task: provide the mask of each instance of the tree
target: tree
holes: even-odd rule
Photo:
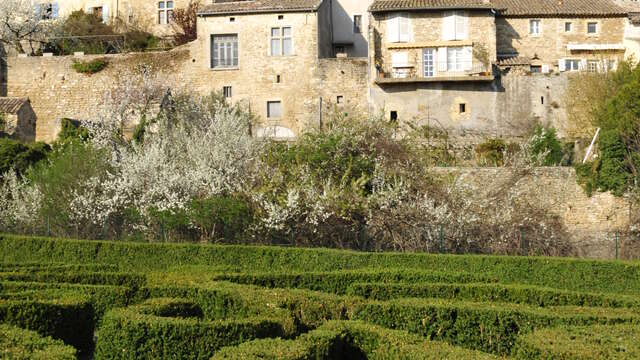
[[[176,45],[181,45],[192,41],[197,38],[197,12],[201,5],[200,0],[191,0],[187,7],[182,9],[176,9],[173,14],[173,20],[172,25],[175,32],[174,41]]]
[[[3,0],[0,9],[0,43],[13,48],[19,53],[27,53],[23,45],[28,44],[30,53],[34,53],[37,49],[39,44],[43,44],[48,33],[51,32],[55,25],[55,21],[47,19],[47,15],[43,13],[44,7],[39,6],[33,7],[31,0]],[[45,10],[49,12],[53,10],[49,9]]]

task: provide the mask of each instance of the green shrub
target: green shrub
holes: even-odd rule
[[[55,282],[100,285],[104,285],[127,286],[131,288],[138,288],[145,284],[146,281],[144,275],[139,275],[127,273],[93,272],[44,272],[24,273],[10,272],[0,273],[0,280],[8,281],[35,282]]]
[[[46,158],[51,149],[47,144],[38,142],[34,143],[23,143],[16,140],[5,138],[0,138],[0,177],[11,169],[14,169],[17,174],[24,174],[28,168],[34,165],[40,161]]]
[[[542,307],[551,306],[563,306],[568,305],[598,307],[627,307],[640,308],[640,300],[635,297],[620,295],[606,295],[594,293],[588,293],[520,285],[484,284],[429,283],[414,284],[390,283],[356,283],[349,287],[347,294],[365,297],[369,299],[380,300],[385,300],[403,298],[434,298],[467,300],[479,302],[504,302],[533,305]]]
[[[542,329],[533,332],[519,338],[514,352],[517,359],[568,360],[611,359],[640,359],[640,325],[596,325],[587,327],[567,327],[563,326],[554,328]]]
[[[35,332],[3,324],[0,324],[0,355],[3,359],[26,360],[76,360],[76,351],[73,347],[65,345],[62,341],[56,340],[49,337],[44,337]]]
[[[560,165],[563,158],[563,152],[562,145],[558,139],[554,128],[546,128],[540,125],[538,125],[535,129],[532,137],[530,138],[529,143],[532,163],[542,166],[553,166]]]
[[[87,62],[85,61],[77,61],[73,63],[72,67],[76,72],[91,75],[99,72],[106,68],[108,64],[107,60],[103,59],[95,59]]]
[[[479,164],[491,166],[502,166],[504,163],[504,155],[507,149],[507,144],[501,139],[489,139],[486,141],[476,146],[475,150],[476,156],[476,160]]]

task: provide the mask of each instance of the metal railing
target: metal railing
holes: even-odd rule
[[[425,78],[462,77],[484,75],[491,75],[491,65],[482,63],[478,61],[466,62],[449,63],[442,66],[436,63],[425,72],[425,64],[408,64],[385,66],[382,71],[378,70],[378,77],[385,79],[402,79]]]

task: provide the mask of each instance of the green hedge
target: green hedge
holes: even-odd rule
[[[67,297],[49,300],[10,300],[0,301],[0,323],[4,323],[35,331],[43,335],[62,340],[67,344],[71,345],[82,351],[86,351],[92,347],[93,341],[92,337],[94,325],[94,311],[89,299],[82,296],[67,295]]]
[[[598,307],[640,307],[640,298],[621,295],[609,295],[561,290],[522,285],[480,284],[463,284],[431,283],[408,284],[370,283],[351,284],[347,292],[350,295],[361,296],[376,300],[386,300],[400,298],[437,298],[471,300],[479,302],[504,302],[525,304],[539,306],[561,306],[568,305]]]
[[[130,273],[108,272],[53,272],[44,271],[40,272],[4,272],[0,273],[0,281],[36,282],[51,283],[91,284],[98,285],[103,285],[126,286],[133,288],[137,288],[146,284],[146,280],[144,276]]]
[[[62,341],[56,340],[49,337],[43,337],[36,332],[22,329],[4,324],[0,324],[0,358],[4,359],[25,360],[76,360],[76,351],[73,347],[65,345]]]
[[[279,317],[267,315],[233,319],[212,319],[192,317],[166,317],[153,314],[165,315],[172,313],[167,309],[172,309],[179,315],[184,315],[185,308],[191,302],[184,300],[157,299],[148,301],[140,305],[110,311],[105,315],[97,332],[95,359],[209,359],[216,350],[224,346],[237,344],[247,340],[258,338],[292,336],[285,329],[290,320],[283,316]]]
[[[71,264],[57,263],[53,264],[39,263],[0,263],[0,272],[19,272],[23,273],[40,272],[92,272],[117,272],[119,266],[111,264]]]
[[[596,325],[587,327],[562,327],[542,329],[524,336],[519,339],[514,353],[516,358],[523,359],[563,360],[616,359],[640,359],[640,326],[636,325]]]
[[[504,283],[529,284],[578,291],[605,292],[640,294],[640,264],[627,262],[548,258],[486,256],[378,253],[363,253],[341,250],[285,248],[254,246],[208,246],[184,244],[155,244],[54,239],[0,235],[0,262],[24,262],[106,263],[119,265],[123,269],[143,270],[158,269],[188,265],[230,266],[242,271],[262,271],[266,269],[277,271],[329,271],[366,268],[375,269],[404,268],[448,272],[466,271],[471,274],[480,274],[499,279]]]
[[[448,273],[413,270],[376,270],[321,272],[287,273],[259,273],[237,274],[220,274],[212,277],[216,280],[228,281],[243,284],[250,284],[270,288],[300,288],[344,295],[351,284],[359,282],[382,282],[386,283],[401,282],[413,283],[418,282],[447,282],[462,283],[484,281],[488,282],[497,280],[483,276],[473,275],[462,272]]]
[[[523,305],[502,303],[478,303],[455,301],[408,299],[383,302],[370,301],[360,308],[352,318],[394,329],[403,329],[432,339],[436,339],[467,348],[480,350],[497,354],[508,354],[512,349],[518,336],[538,328],[562,325],[576,325],[630,323],[640,324],[640,315],[632,309],[610,309],[581,307],[556,307],[542,308]]]
[[[247,342],[237,346],[223,348],[212,358],[216,360],[229,359],[270,359],[299,360],[306,359],[313,360],[328,359],[332,360],[347,359],[466,359],[498,359],[493,355],[456,347],[441,342],[427,341],[423,338],[403,331],[391,330],[359,322],[349,321],[331,321],[317,329],[294,340],[270,339],[264,339]]]

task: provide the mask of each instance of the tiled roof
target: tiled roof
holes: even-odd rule
[[[491,9],[495,7],[488,1],[482,0],[375,0],[369,8],[369,11],[374,12],[413,10],[442,9]]]
[[[504,16],[606,16],[621,16],[626,15],[626,11],[609,0],[490,0],[500,10],[500,14]]]
[[[632,24],[636,25],[640,25],[640,13],[630,13],[629,15],[629,19]]]
[[[206,5],[198,12],[198,15],[211,15],[232,14],[255,13],[292,12],[305,12],[317,10],[323,0],[254,0],[230,1],[216,0],[214,3]]]
[[[519,56],[510,56],[512,57],[507,57],[501,58],[499,59],[497,64],[500,66],[507,66],[526,65],[530,65],[531,63],[531,59],[527,57]]]
[[[0,113],[14,114],[18,112],[23,105],[25,103],[29,101],[27,98],[3,97],[0,97]]]

